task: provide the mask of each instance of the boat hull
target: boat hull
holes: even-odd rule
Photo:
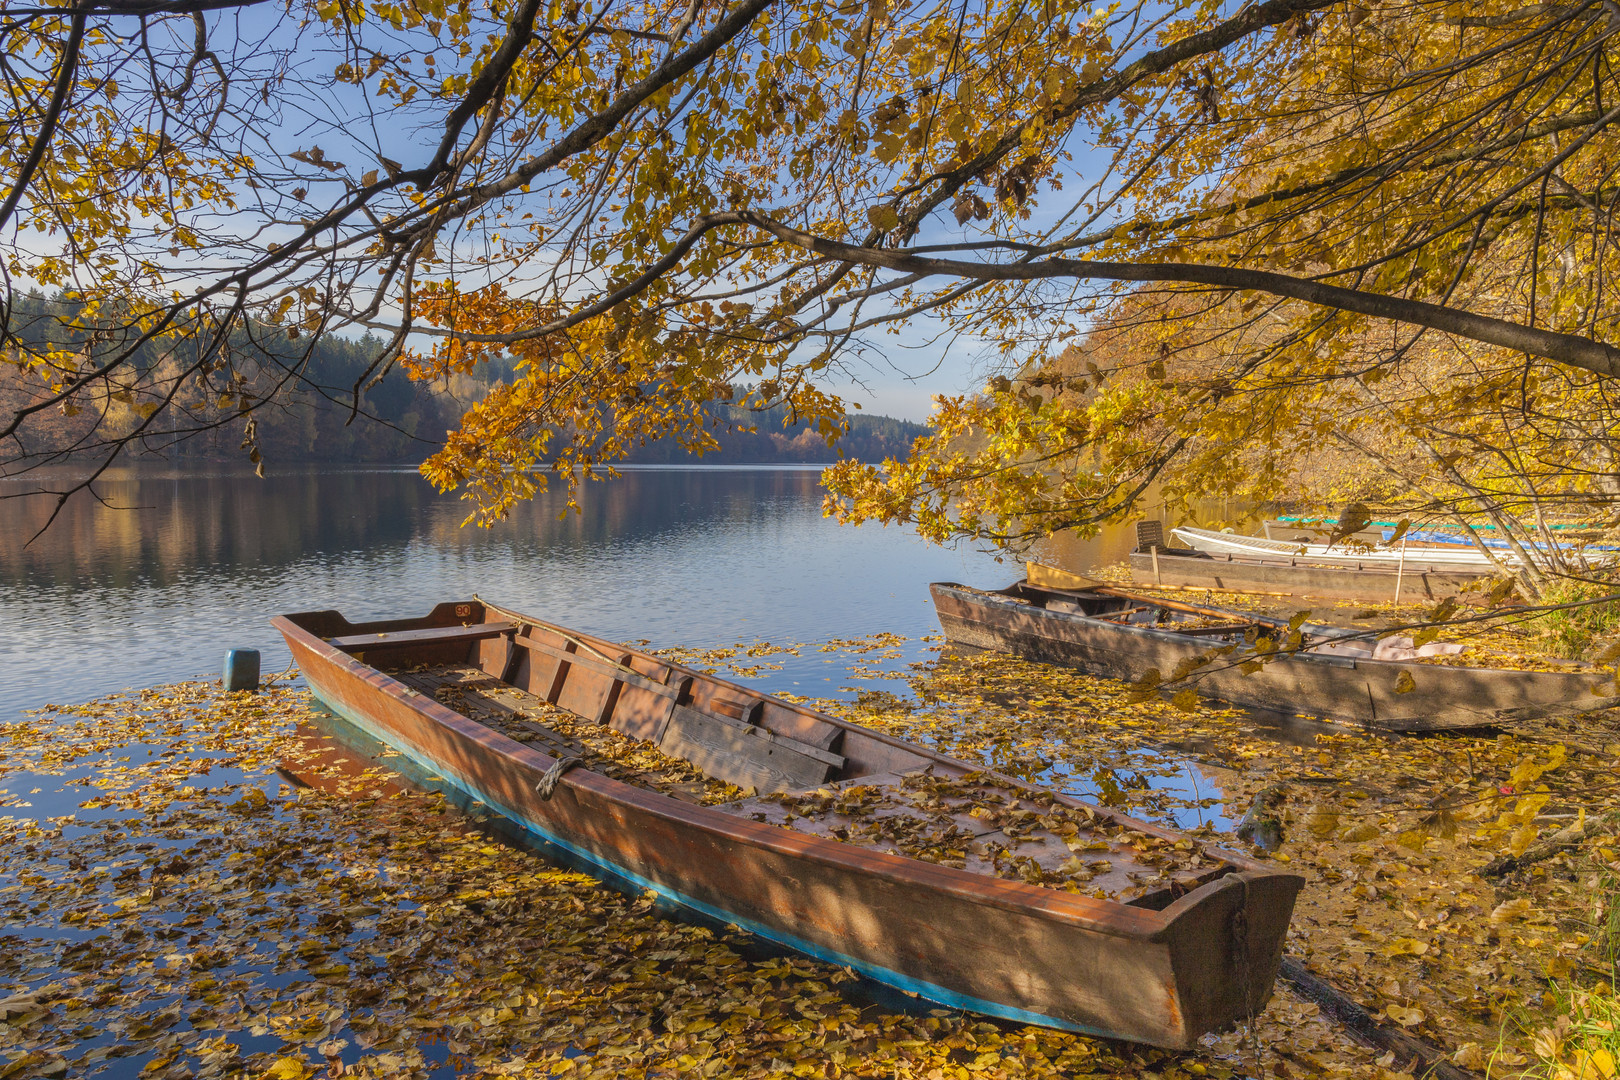
[[[1242,558],[1290,566],[1300,561],[1362,569],[1373,567],[1395,568],[1404,565],[1409,572],[1420,568],[1427,571],[1499,574],[1503,572],[1496,563],[1477,551],[1451,546],[1445,548],[1421,547],[1405,550],[1380,547],[1370,550],[1352,550],[1346,544],[1295,543],[1291,541],[1213,532],[1184,526],[1172,530],[1172,535],[1198,551],[1223,557],[1229,554]]]
[[[1396,602],[1399,579],[1399,601],[1412,602],[1455,596],[1466,600],[1467,590],[1493,574],[1457,568],[1445,569],[1409,565],[1400,573],[1385,566],[1354,567],[1313,565],[1303,561],[1268,561],[1247,557],[1177,554],[1161,551],[1156,558],[1150,553],[1132,552],[1128,559],[1137,583],[1145,585],[1159,584],[1245,591],[1282,592],[1301,597],[1347,599],[1374,602]]]
[[[1245,706],[1290,714],[1306,714],[1400,732],[1477,728],[1534,715],[1597,708],[1615,702],[1601,689],[1611,681],[1598,674],[1505,671],[1301,653],[1277,658],[1250,675],[1235,666],[1208,665],[1199,675],[1199,693]],[[1078,613],[1048,610],[1001,593],[987,593],[946,582],[930,586],[945,637],[956,643],[1084,670],[1092,674],[1135,681],[1151,668],[1168,674],[1184,659],[1205,655],[1213,644],[1149,628],[1116,624]],[[1412,675],[1413,688],[1403,693],[1397,687],[1402,672]]]
[[[1236,872],[1198,887],[1159,911],[1026,885],[838,843],[680,801],[579,768],[565,773],[548,801],[534,789],[554,759],[466,718],[334,647],[292,618],[275,620],[318,699],[355,726],[438,773],[445,781],[577,858],[680,905],[938,1004],[1011,1020],[1177,1048],[1192,1047],[1201,1035],[1259,1011],[1269,997],[1300,879],[1234,855]],[[1247,925],[1247,936],[1234,936],[1240,910]],[[1142,823],[1144,832],[1175,835]],[[1232,973],[1247,968],[1242,987]]]

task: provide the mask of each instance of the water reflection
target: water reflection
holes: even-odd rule
[[[822,517],[818,470],[757,468],[634,469],[618,480],[587,485],[581,513],[569,513],[556,493],[522,505],[497,529],[459,528],[466,504],[437,494],[411,470],[306,470],[258,478],[233,471],[124,470],[101,487],[107,503],[77,499],[39,541],[28,543],[50,512],[45,500],[0,501],[0,712],[214,673],[226,646],[259,647],[269,672],[288,664],[285,648],[265,623],[276,612],[335,607],[357,619],[423,613],[440,600],[478,593],[560,622],[617,639],[648,639],[659,645],[713,646],[742,640],[815,641],[887,631],[917,638],[937,631],[926,583],[943,577],[991,587],[1005,584],[1016,571],[971,548],[941,549],[900,528],[843,528]],[[814,656],[773,674],[773,686],[809,693],[837,693],[838,679]],[[32,481],[7,481],[4,492],[21,490]]]
[[[926,586],[933,579],[999,588],[1019,576],[1020,566],[966,546],[945,549],[920,541],[908,527],[841,527],[822,516],[818,469],[768,467],[630,468],[621,479],[586,485],[578,514],[555,492],[516,507],[510,519],[493,529],[461,528],[467,504],[438,494],[410,469],[304,469],[255,478],[250,472],[137,468],[112,473],[99,489],[106,502],[80,498],[33,544],[52,507],[46,499],[0,500],[0,711],[84,699],[119,688],[217,674],[225,647],[260,647],[267,672],[287,666],[287,652],[265,623],[274,613],[334,607],[355,619],[419,614],[444,599],[480,594],[542,617],[620,640],[703,647],[746,641],[815,642],[890,631],[914,639],[939,631]],[[1118,527],[1091,541],[1059,536],[1043,544],[1041,556],[1078,569],[1121,558],[1134,541],[1130,527]],[[847,677],[812,655],[787,661],[759,685],[806,694],[838,696]],[[0,495],[37,487],[37,480],[0,480]],[[913,640],[904,660],[925,655]]]
[[[516,507],[510,520],[492,530],[459,527],[467,506],[455,498],[439,496],[410,469],[311,470],[256,478],[251,474],[124,470],[99,486],[105,505],[81,497],[70,503],[40,541],[28,542],[48,521],[53,503],[42,498],[7,501],[0,529],[0,581],[119,586],[135,583],[177,584],[198,566],[243,569],[283,564],[316,552],[331,554],[399,551],[414,541],[466,551],[483,549],[493,536],[519,549],[562,548],[575,553],[625,545],[659,545],[698,529],[749,527],[819,509],[820,491],[816,469],[633,470],[619,480],[589,484],[583,492],[584,513],[563,513],[565,500],[553,493]],[[34,486],[23,480],[6,483],[5,494]]]

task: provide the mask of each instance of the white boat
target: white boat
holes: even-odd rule
[[[1496,564],[1476,550],[1420,548],[1365,547],[1353,541],[1333,545],[1247,536],[1189,527],[1171,529],[1172,536],[1200,551],[1276,563],[1303,562],[1343,566],[1392,568],[1403,565],[1409,570],[1476,570],[1493,568]],[[1500,565],[1508,567],[1517,566],[1517,557],[1504,552],[1499,558]]]

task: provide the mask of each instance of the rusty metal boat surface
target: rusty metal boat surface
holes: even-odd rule
[[[927,749],[613,643],[476,600],[439,605],[425,618],[352,624],[335,610],[293,614],[273,619],[317,697],[337,714],[578,860],[701,914],[944,1006],[1010,1020],[1177,1048],[1258,1012],[1269,998],[1301,877],[1198,839],[988,772]],[[622,747],[691,769],[718,803],[625,767],[620,750],[600,759],[581,743],[611,736]],[[944,847],[906,849],[904,837],[926,828]],[[868,817],[846,807],[846,800],[881,808]]]
[[[1518,671],[1379,657],[1378,643],[1346,628],[1304,623],[1298,649],[1272,656],[1259,670],[1243,671],[1246,641],[1264,636],[1283,647],[1291,630],[1287,621],[1242,611],[1171,601],[1094,583],[1031,563],[1040,583],[1025,579],[996,592],[945,582],[930,585],[937,613],[948,641],[1135,682],[1154,669],[1167,680],[1179,669],[1195,676],[1198,693],[1271,712],[1312,715],[1397,732],[1477,729],[1542,715],[1574,713],[1616,704],[1613,674],[1587,664],[1559,671]],[[1063,585],[1053,583],[1064,576],[1074,580]]]

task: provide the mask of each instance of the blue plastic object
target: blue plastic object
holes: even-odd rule
[[[238,648],[226,651],[224,662],[223,683],[225,691],[257,690],[259,686],[260,670],[260,653],[257,649]]]

